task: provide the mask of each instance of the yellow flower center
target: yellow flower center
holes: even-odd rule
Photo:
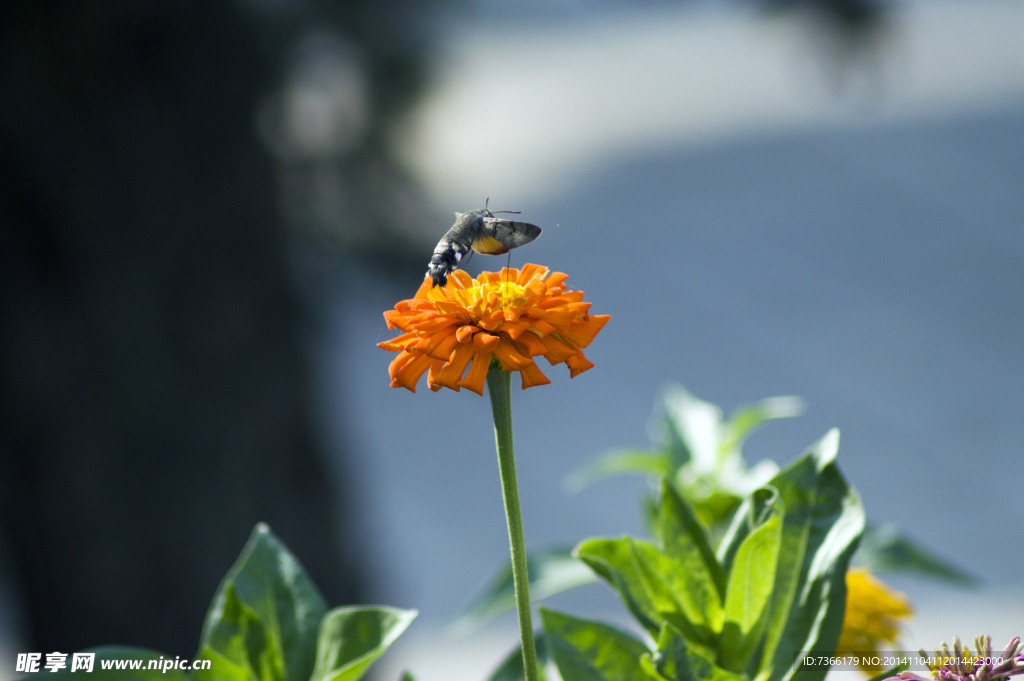
[[[525,286],[510,281],[497,284],[474,282],[473,285],[460,290],[450,290],[446,288],[434,288],[428,294],[428,298],[435,300],[452,299],[456,301],[468,310],[473,310],[482,315],[499,309],[503,310],[516,307],[522,304],[527,298]]]
[[[525,288],[517,283],[511,282],[502,282],[497,288],[497,294],[500,300],[501,309],[507,309],[511,307],[516,307],[526,299]]]

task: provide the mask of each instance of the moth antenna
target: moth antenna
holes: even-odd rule
[[[488,208],[489,201],[489,197],[488,196],[485,202],[485,210],[489,209]]]
[[[521,211],[495,211],[492,213],[497,214],[503,214],[501,213],[508,214],[521,214]]]

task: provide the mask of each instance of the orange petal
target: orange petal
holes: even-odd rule
[[[504,311],[499,309],[492,312],[479,320],[478,324],[481,328],[492,331],[500,327],[505,322],[503,312]]]
[[[538,355],[544,355],[547,351],[547,349],[539,336],[532,333],[525,333],[514,339],[516,343],[522,347],[522,352],[532,357]]]
[[[579,350],[576,346],[568,344],[556,335],[549,335],[539,338],[545,349],[544,356],[552,365],[567,361],[571,357]]]
[[[555,297],[550,297],[538,303],[537,307],[548,310],[554,308],[564,306],[572,302],[563,296],[553,296]]]
[[[421,346],[420,350],[434,359],[444,362],[448,361],[455,347],[458,343],[455,334],[451,333],[439,338],[440,342],[434,343],[432,342],[425,347]]]
[[[429,277],[425,277],[423,282],[418,289],[414,297],[416,299],[427,299],[427,292],[433,287],[433,283],[432,278],[428,276]]]
[[[468,389],[482,396],[484,385],[493,354],[491,351],[482,351],[478,349],[474,354],[472,365],[464,378],[459,383],[460,386]]]
[[[392,387],[404,387],[415,393],[416,385],[424,372],[430,367],[431,359],[422,353],[409,353],[403,352],[392,362],[389,368],[392,379]]]
[[[586,348],[596,335],[610,319],[610,315],[590,315],[586,321],[582,320],[576,320],[570,325],[561,328],[557,331],[566,338],[575,343],[582,348]]]
[[[584,291],[566,291],[560,295],[574,303],[578,303],[582,301],[584,295]]]
[[[521,369],[522,385],[522,389],[539,385],[549,384],[550,380],[546,377],[534,361],[531,360],[528,365]]]
[[[427,384],[430,389],[435,392],[439,391],[442,386],[436,383],[436,376],[446,362],[438,360],[432,360],[427,378]]]
[[[522,333],[528,329],[530,325],[528,321],[522,320],[524,321],[511,322],[505,321],[500,328],[502,332],[506,333],[514,340],[519,338]]]
[[[446,287],[458,290],[472,287],[473,281],[469,274],[462,270],[456,270],[449,275],[449,283]]]
[[[529,320],[530,329],[539,333],[542,335],[546,335],[556,331],[556,328],[542,319],[535,319],[531,317]]]
[[[494,353],[501,364],[503,370],[508,371],[516,371],[521,369],[529,363],[533,361],[517,352],[510,341],[502,341],[494,348]]]
[[[573,378],[584,371],[594,367],[595,365],[586,358],[582,351],[579,351],[565,362],[570,369],[570,377]]]
[[[484,284],[492,284],[497,285],[504,281],[505,281],[504,268],[501,272],[481,272],[477,279],[478,282]]]
[[[409,341],[417,338],[416,333],[406,333],[387,341],[385,341],[377,344],[377,346],[383,349],[395,352],[399,352],[405,349],[406,345]]]
[[[499,336],[484,332],[476,334],[473,338],[474,344],[478,349],[490,352],[493,352],[495,347],[501,340]]]
[[[448,315],[424,314],[418,316],[412,320],[414,326],[417,331],[424,334],[435,333],[440,331],[450,325],[459,323],[461,321]]]
[[[544,318],[544,321],[555,326],[563,327],[573,323],[576,317],[572,312],[564,308],[558,308],[553,310],[549,310]]]
[[[459,328],[456,332],[456,337],[459,343],[467,343],[475,332],[480,331],[480,328],[472,325],[467,325]]]
[[[523,286],[525,286],[538,275],[542,277],[548,272],[548,268],[534,264],[525,264],[521,271],[517,272],[513,269],[511,273],[514,278],[509,281],[514,281]]]
[[[456,348],[449,361],[431,378],[432,386],[436,385],[448,387],[458,392],[459,388],[458,383],[466,369],[474,353],[473,346],[469,344],[460,344]]]
[[[560,272],[552,272],[545,280],[545,282],[549,288],[561,287],[563,283],[568,277],[568,275]]]
[[[454,317],[458,317],[464,314],[465,310],[464,306],[457,302],[453,302],[449,300],[440,300],[433,304],[439,313],[450,315]]]

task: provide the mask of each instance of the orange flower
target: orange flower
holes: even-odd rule
[[[503,268],[501,273],[483,272],[475,280],[461,270],[453,271],[445,287],[434,287],[428,276],[413,298],[399,302],[394,309],[384,313],[389,329],[397,327],[403,334],[377,346],[400,353],[389,366],[392,387],[404,387],[414,392],[420,377],[429,370],[427,385],[436,392],[443,386],[459,391],[463,387],[482,395],[485,380],[492,357],[496,357],[503,370],[521,372],[523,388],[550,383],[532,358],[542,354],[552,365],[563,362],[569,367],[571,378],[593,366],[582,352],[611,317],[607,315],[587,315],[591,304],[582,302],[583,291],[567,291],[564,282],[568,275],[548,272],[546,267],[528,264],[521,270]]]

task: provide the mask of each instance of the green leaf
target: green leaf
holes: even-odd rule
[[[658,644],[654,653],[645,654],[641,660],[641,666],[649,677],[658,681],[696,681],[690,665],[687,653],[687,647],[681,635],[667,623],[663,627],[658,639]]]
[[[743,501],[746,494],[741,495],[722,489],[718,489],[701,498],[689,499],[693,513],[702,526],[708,530],[708,537],[709,543],[714,543],[712,531],[719,530],[724,531],[725,527],[720,527],[725,521],[730,520],[733,514]]]
[[[522,648],[521,643],[506,657],[495,671],[488,677],[487,681],[524,681],[525,677]],[[539,681],[545,681],[546,677],[544,669],[549,660],[546,641],[543,631],[536,631],[535,636],[535,645],[537,657]]]
[[[596,581],[594,574],[588,567],[573,556],[571,550],[556,548],[529,554],[527,560],[531,601],[536,602],[556,594]],[[494,578],[481,596],[471,603],[467,610],[450,628],[453,635],[462,636],[473,632],[502,614],[516,607],[511,560]]]
[[[645,655],[641,661],[641,665],[650,678],[659,681],[748,681],[743,677],[729,672],[714,664],[695,649],[688,646],[678,631],[666,624],[659,637],[657,649],[654,654]]]
[[[855,566],[865,567],[875,574],[902,572],[935,579],[960,586],[975,587],[980,585],[981,579],[946,561],[900,532],[894,525],[888,524],[881,526],[867,526],[852,562]]]
[[[629,539],[629,544],[638,573],[650,599],[659,615],[678,629],[690,643],[713,649],[717,647],[718,635],[723,623],[723,609],[714,585],[706,571],[692,570],[693,565],[683,565],[669,557],[655,546],[645,542]]]
[[[630,634],[605,624],[574,617],[542,607],[539,609],[550,654],[563,681],[647,681],[647,677],[640,665],[641,656],[650,652],[644,643]]]
[[[665,434],[674,470],[689,464],[699,473],[713,470],[717,461],[720,443],[722,412],[716,405],[701,400],[693,396],[680,386],[676,385],[669,388],[663,393],[663,403],[665,411]]]
[[[574,549],[574,554],[601,578],[617,590],[627,608],[640,625],[654,636],[660,631],[663,619],[653,604],[639,575],[627,539],[591,539],[583,542]]]
[[[802,398],[791,396],[778,396],[764,399],[756,403],[737,408],[730,416],[723,428],[724,432],[722,448],[727,449],[741,448],[745,439],[750,436],[757,427],[769,420],[794,417],[802,414],[804,410],[804,404]]]
[[[255,528],[241,555],[222,582],[215,595],[204,624],[198,657],[213,660],[211,669],[193,673],[195,681],[307,681],[313,669],[318,627],[326,609],[322,598],[298,561],[272,533],[267,525],[260,523]]]
[[[92,672],[87,672],[81,668],[72,673],[73,655],[68,655],[65,661],[66,667],[53,673],[44,667],[47,661],[45,653],[40,662],[40,672],[23,677],[35,681],[72,681],[83,678],[94,681],[184,681],[189,677],[186,671],[170,668],[166,672],[162,671],[164,660],[176,661],[174,657],[148,649],[122,646],[104,646],[79,651],[95,654]],[[150,661],[161,666],[149,669]],[[121,668],[116,667],[119,660],[122,664]],[[137,663],[137,668],[131,668]]]
[[[638,473],[656,477],[670,475],[673,469],[669,453],[638,450],[623,450],[611,452],[576,471],[566,478],[565,487],[571,492],[577,492],[597,480],[614,475],[625,473]]]
[[[653,494],[644,492],[640,498],[641,513],[649,532],[652,537],[662,537],[661,520],[661,500]]]
[[[717,661],[720,666],[730,671],[738,673],[742,672],[761,637],[766,619],[767,606],[773,589],[781,537],[782,517],[775,515],[748,535],[738,550],[730,573],[725,608],[725,619]]]
[[[410,673],[411,672],[405,671],[400,678],[400,681],[415,681],[415,680],[414,676]]]
[[[665,554],[680,563],[695,581],[702,582],[696,587],[706,591],[708,583],[717,591],[719,605],[725,600],[726,584],[725,575],[711,548],[706,531],[696,517],[693,510],[684,498],[680,496],[672,484],[663,478],[661,487],[662,499],[662,538]]]
[[[754,491],[752,495],[745,500],[735,512],[729,527],[722,539],[717,552],[716,557],[722,567],[724,573],[728,576],[731,572],[736,553],[749,534],[776,513],[782,511],[782,507],[777,490],[770,487],[763,487]]]
[[[834,462],[838,449],[839,433],[833,429],[804,456],[775,477],[770,483],[778,492],[785,509],[778,563],[765,636],[764,654],[759,670],[771,681],[821,681],[828,671],[826,667],[802,667],[800,652],[812,650],[834,650],[841,630],[846,594],[845,575],[864,526],[864,512],[859,496],[847,483]]]
[[[316,663],[310,681],[355,681],[362,677],[371,664],[403,633],[418,613],[414,610],[403,610],[381,606],[369,607],[352,606],[334,609],[325,615],[320,626],[316,651]]]

